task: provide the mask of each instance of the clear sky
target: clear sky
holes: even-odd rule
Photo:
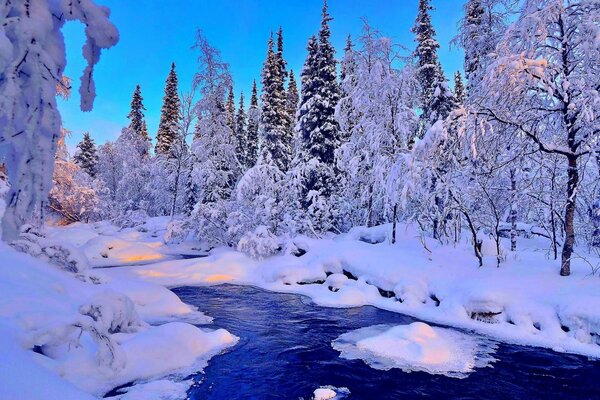
[[[115,139],[123,126],[128,124],[129,103],[136,84],[140,84],[146,108],[146,117],[150,134],[154,139],[158,124],[165,80],[172,62],[176,62],[181,90],[188,90],[196,65],[196,56],[191,49],[197,28],[202,28],[212,45],[220,49],[224,60],[229,63],[235,84],[236,97],[242,89],[248,97],[253,79],[260,80],[260,72],[266,53],[266,44],[271,31],[276,31],[281,24],[284,32],[284,57],[298,77],[306,54],[305,46],[309,37],[317,33],[320,23],[322,0],[96,0],[111,9],[111,19],[120,30],[120,42],[113,48],[104,52],[95,73],[97,96],[92,113],[84,113],[79,110],[78,85],[84,62],[80,52],[83,42],[83,25],[72,23],[66,26],[64,32],[67,45],[67,62],[66,75],[74,79],[73,97],[67,101],[59,101],[64,126],[73,132],[68,145],[72,150],[85,131],[89,131],[98,144]],[[329,10],[334,19],[331,23],[333,45],[341,56],[348,33],[355,37],[362,31],[362,18],[366,18],[372,26],[412,50],[414,46],[414,38],[410,30],[416,17],[418,0],[329,0]],[[456,69],[462,69],[462,54],[459,49],[450,46],[450,41],[455,34],[458,21],[461,17],[463,0],[433,0],[434,7],[433,20],[441,47],[440,57],[449,79]]]

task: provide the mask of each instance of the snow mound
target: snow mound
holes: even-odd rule
[[[476,368],[486,367],[496,360],[491,356],[496,348],[495,344],[482,338],[449,329],[433,327],[421,322],[416,322],[411,324],[398,326],[380,325],[364,328],[349,332],[341,336],[332,343],[333,348],[341,352],[341,357],[352,360],[361,359],[374,369],[388,370],[394,368],[399,368],[406,372],[418,371],[458,378],[464,378]]]
[[[339,400],[344,398],[351,393],[347,388],[338,388],[331,386],[324,386],[317,389],[313,392],[313,400],[330,400],[332,399]]]

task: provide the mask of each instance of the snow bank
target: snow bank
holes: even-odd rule
[[[406,372],[419,371],[459,378],[464,378],[476,368],[488,367],[495,360],[491,355],[496,347],[490,342],[474,336],[449,329],[435,328],[421,322],[416,322],[409,325],[392,326],[382,325],[359,329],[342,335],[332,343],[333,348],[340,351],[342,357],[350,360],[361,359],[373,368],[385,370],[399,368]]]
[[[33,400],[50,398],[71,399],[94,398],[117,386],[142,379],[150,380],[191,368],[195,371],[201,370],[211,356],[236,343],[237,338],[222,329],[212,331],[200,329],[187,323],[173,322],[157,326],[149,325],[171,320],[180,319],[206,322],[211,320],[195,309],[181,302],[179,298],[164,287],[129,276],[104,275],[104,270],[93,270],[94,280],[83,280],[77,275],[55,268],[40,260],[16,251],[0,241],[0,252],[3,262],[0,271],[0,353],[2,357],[2,372],[0,376],[0,399],[24,398]],[[135,396],[137,389],[131,389],[127,396]]]
[[[134,275],[146,281],[170,287],[188,285],[211,285],[225,283],[256,285],[268,290],[307,295],[317,304],[332,307],[351,307],[369,305],[413,316],[421,320],[470,330],[510,343],[539,346],[565,352],[600,358],[600,279],[590,274],[589,263],[600,264],[600,258],[589,256],[586,261],[574,258],[571,277],[559,277],[560,262],[547,259],[546,242],[538,237],[519,238],[518,253],[509,253],[506,262],[499,268],[488,266],[479,269],[468,242],[453,246],[444,246],[433,240],[420,238],[418,231],[411,226],[399,225],[396,245],[385,240],[385,232],[392,227],[355,228],[348,234],[318,240],[302,237],[296,247],[303,249],[257,261],[231,249],[215,248],[207,258],[162,261],[156,264],[106,271],[107,275],[116,277]],[[423,249],[423,239],[428,250]]]

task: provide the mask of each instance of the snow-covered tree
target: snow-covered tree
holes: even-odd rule
[[[288,170],[291,159],[291,139],[287,130],[289,121],[286,105],[286,98],[280,58],[274,48],[274,43],[272,35],[268,42],[267,57],[262,70],[262,85],[261,108],[259,130],[259,162],[273,164],[283,172]]]
[[[89,132],[84,132],[82,141],[77,145],[77,150],[72,160],[84,171],[91,177],[94,178],[97,172],[98,156],[96,146],[94,141],[90,136]]]
[[[465,100],[466,96],[465,89],[462,77],[462,74],[458,71],[457,70],[454,76],[454,95],[456,100],[459,105],[464,105]]]
[[[348,62],[352,56],[352,70],[346,70],[346,76],[342,84],[342,92],[344,96],[338,109],[338,115],[344,114],[344,121],[353,121],[343,125],[345,129],[350,129],[347,141],[342,145],[338,154],[338,165],[344,176],[342,219],[345,223],[344,230],[353,226],[366,225],[371,226],[392,220],[394,208],[397,204],[406,168],[404,158],[408,150],[410,139],[416,127],[417,117],[415,112],[418,88],[413,67],[407,64],[401,71],[393,66],[399,56],[398,50],[391,40],[365,24],[359,50],[349,50],[346,56]]]
[[[525,137],[530,144],[549,156],[560,156],[567,180],[564,190],[565,205],[563,217],[565,237],[562,252],[561,276],[569,275],[575,240],[575,222],[577,210],[577,197],[584,165],[595,152],[600,133],[599,123],[596,118],[600,84],[600,48],[597,41],[600,16],[600,7],[596,2],[552,0],[527,0],[518,19],[508,30],[497,47],[498,57],[492,66],[482,85],[482,91],[477,100],[480,112],[493,120],[511,127]]]
[[[232,132],[236,132],[236,115],[235,102],[235,98],[233,90],[233,87],[230,87],[228,93],[226,105],[227,117],[227,124]]]
[[[443,75],[442,69],[437,52],[440,46],[436,38],[436,33],[431,21],[431,12],[434,8],[430,5],[431,0],[419,0],[418,10],[418,14],[412,31],[415,35],[415,39],[417,46],[414,54],[417,61],[417,77],[421,87],[421,102],[422,118],[417,136],[422,137],[426,131],[435,121],[430,118],[432,111],[431,101],[438,85],[447,80]]]
[[[243,91],[240,95],[239,103],[236,116],[235,132],[237,141],[236,155],[239,162],[243,166],[244,170],[248,168],[248,119],[246,113],[244,102],[244,96]]]
[[[229,199],[241,172],[241,165],[236,156],[237,141],[235,135],[228,124],[228,115],[225,103],[226,92],[233,86],[228,64],[222,61],[220,52],[209,43],[200,30],[197,36],[195,47],[199,53],[198,60],[198,71],[194,77],[194,86],[201,96],[196,108],[198,115],[198,135],[192,144],[195,160],[193,179],[198,188],[198,202],[192,214],[192,220],[197,236],[213,244],[228,243],[226,219],[227,219]]]
[[[93,78],[94,67],[99,60],[102,49],[112,47],[118,40],[118,32],[109,20],[108,8],[98,6],[91,0],[72,2],[39,0],[28,1],[4,2],[0,8],[0,95],[0,157],[4,160],[10,184],[7,207],[3,219],[3,238],[10,241],[17,237],[21,226],[30,220],[34,212],[39,216],[34,223],[40,224],[52,182],[55,150],[60,133],[61,122],[56,102],[57,86],[63,84],[62,78],[66,62],[64,39],[61,29],[67,21],[81,21],[86,27],[85,32],[86,40],[83,51],[87,65],[82,73],[80,91],[82,111],[90,111],[96,94]]]
[[[155,148],[155,153],[160,155],[169,156],[171,148],[177,141],[181,102],[178,91],[178,79],[175,68],[175,63],[172,63],[170,71],[166,81],[164,92],[163,102],[157,136],[157,140]]]
[[[472,88],[480,83],[487,68],[493,60],[493,54],[498,43],[505,31],[516,4],[518,0],[468,0],[464,6],[464,16],[459,25],[459,33],[454,40],[465,52],[464,69],[468,83],[467,89],[468,95]]]
[[[304,214],[302,218],[312,232],[324,232],[332,229],[335,215],[331,197],[335,192],[336,183],[335,152],[340,143],[339,128],[335,115],[335,108],[339,100],[339,89],[333,47],[330,42],[329,22],[332,20],[327,11],[327,2],[324,3],[318,39],[310,38],[308,46],[308,54],[302,72],[301,104],[298,108],[297,136],[299,142],[294,163],[294,174],[299,185],[297,191]]]
[[[254,80],[252,90],[248,113],[247,140],[246,166],[250,168],[256,164],[259,150],[259,139],[258,134],[260,118],[260,112],[258,104],[258,96],[256,82]]]
[[[141,90],[140,85],[136,85],[136,87],[132,97],[131,106],[131,110],[128,116],[130,120],[129,128],[131,129],[138,135],[145,140],[149,142],[151,141],[150,137],[148,133],[144,114],[145,108],[143,104],[143,98],[141,94]]]
[[[286,93],[286,106],[289,117],[289,134],[292,138],[292,149],[294,146],[294,133],[296,121],[295,117],[299,102],[299,96],[297,84],[293,70],[290,70],[289,74],[289,78],[288,85]]]
[[[88,164],[89,159],[85,158],[85,163],[80,164],[74,159],[70,159],[65,140],[69,132],[62,128],[55,160],[55,166],[53,176],[53,186],[49,194],[49,209],[60,217],[62,221],[68,223],[80,221],[85,222],[104,216],[101,197],[105,192],[104,183],[100,180],[95,180],[82,166],[82,164],[95,169],[95,164]],[[86,132],[89,142],[93,143]],[[94,147],[94,152],[87,155],[96,155]]]

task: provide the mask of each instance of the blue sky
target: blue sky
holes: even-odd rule
[[[113,48],[104,52],[95,73],[97,96],[92,113],[84,113],[79,110],[79,97],[75,89],[70,100],[59,104],[65,127],[73,132],[68,145],[72,149],[87,130],[98,143],[116,139],[123,126],[128,124],[129,103],[136,84],[140,84],[146,108],[146,117],[150,134],[154,138],[158,124],[165,80],[172,61],[176,62],[181,90],[188,90],[196,65],[196,57],[191,48],[197,28],[201,28],[214,46],[220,49],[224,60],[230,64],[237,96],[240,90],[249,95],[252,79],[259,81],[269,35],[281,25],[284,31],[284,56],[290,67],[299,73],[305,57],[307,39],[319,29],[322,0],[147,0],[140,2],[117,0],[96,0],[111,9],[111,19],[120,30],[120,42]],[[331,23],[332,40],[340,56],[348,33],[357,36],[362,28],[362,18],[367,18],[371,25],[405,46],[414,47],[413,35],[410,31],[416,17],[418,0],[329,0],[330,13],[334,19]],[[461,17],[463,0],[433,0],[434,7],[433,20],[441,46],[440,55],[442,63],[449,77],[456,70],[462,68],[462,54],[460,50],[450,46],[450,41],[455,34],[458,21]],[[64,31],[67,48],[67,62],[66,74],[74,79],[74,89],[78,87],[80,75],[84,65],[81,50],[83,43],[83,26],[71,22]]]

